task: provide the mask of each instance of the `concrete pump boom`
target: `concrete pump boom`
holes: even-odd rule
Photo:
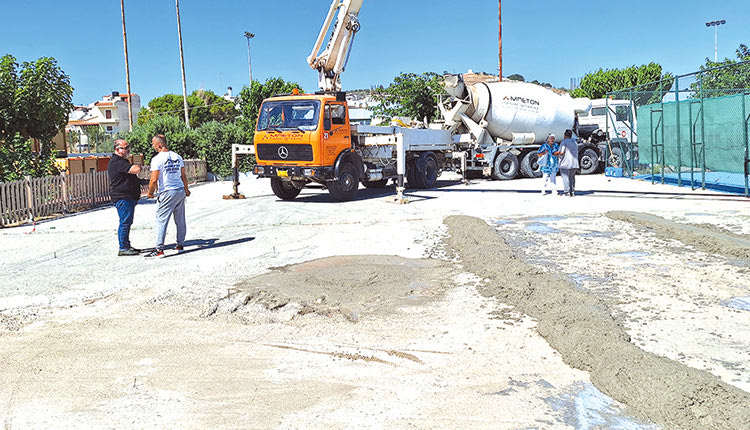
[[[319,87],[324,91],[341,91],[340,75],[345,69],[350,53],[353,40],[356,33],[361,27],[357,17],[364,0],[333,0],[332,4],[310,55],[307,59],[308,64],[319,73]],[[319,52],[335,16],[336,20],[325,50]]]

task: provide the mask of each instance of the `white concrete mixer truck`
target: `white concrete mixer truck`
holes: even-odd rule
[[[456,168],[470,178],[488,176],[498,179],[512,179],[520,176],[531,177],[541,176],[536,154],[540,145],[551,132],[561,142],[565,129],[571,129],[579,138],[579,158],[582,174],[595,173],[600,169],[607,153],[603,144],[604,139],[598,126],[591,125],[579,126],[577,118],[579,114],[587,115],[593,102],[586,98],[573,99],[568,94],[560,94],[536,84],[512,81],[465,84],[461,75],[447,75],[444,81],[450,99],[439,104],[444,123],[443,127],[452,132],[456,151],[464,151],[466,156]]]

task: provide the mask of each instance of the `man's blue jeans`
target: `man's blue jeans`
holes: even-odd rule
[[[131,248],[129,239],[129,235],[134,216],[134,212],[137,201],[128,199],[122,199],[115,202],[115,206],[117,209],[120,221],[118,229],[119,250],[126,250]]]

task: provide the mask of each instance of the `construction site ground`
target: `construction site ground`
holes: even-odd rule
[[[388,204],[396,189],[361,189],[354,202],[337,203],[321,188],[306,188],[294,201],[281,201],[272,194],[268,180],[243,177],[240,188],[245,200],[223,200],[232,191],[231,182],[196,184],[187,200],[188,239],[184,253],[174,251],[174,224],[169,226],[167,258],[117,257],[117,211],[111,206],[0,231],[0,419],[5,429],[207,429],[477,428],[482,429],[710,429],[749,428],[750,404],[750,201],[743,197],[600,175],[579,176],[576,197],[540,196],[541,179],[461,182],[455,174],[445,173],[434,190],[406,190],[410,204]],[[131,239],[135,247],[151,247],[155,240],[153,199],[138,204]]]

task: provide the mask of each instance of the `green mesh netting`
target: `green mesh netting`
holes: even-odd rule
[[[714,98],[690,99],[684,101],[645,105],[637,108],[637,130],[641,163],[650,164],[663,164],[669,166],[702,169],[705,160],[705,170],[744,174],[744,165],[748,143],[748,126],[747,119],[750,114],[750,94],[738,94]],[[652,150],[652,145],[664,144],[664,161],[658,146]]]

